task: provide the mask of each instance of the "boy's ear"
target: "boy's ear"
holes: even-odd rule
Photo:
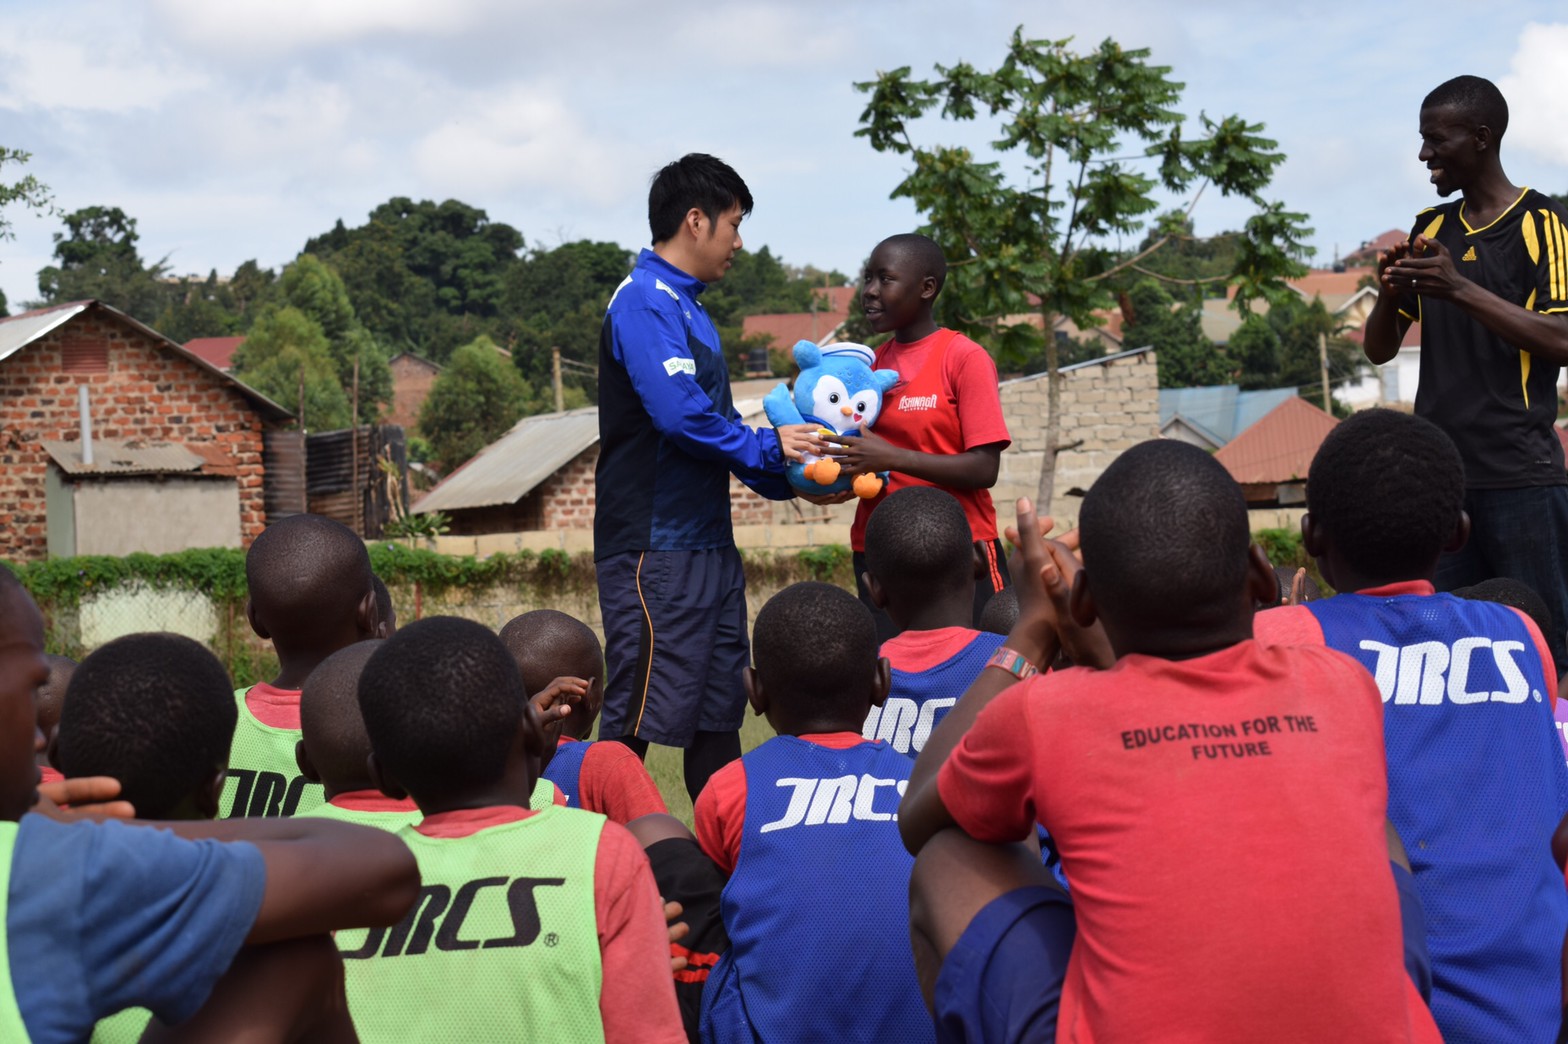
[[[748,666],[743,669],[743,682],[749,704],[757,716],[761,716],[766,713],[768,706],[768,700],[764,691],[762,683],[754,667]]]
[[[1451,553],[1459,551],[1468,541],[1472,531],[1472,520],[1466,511],[1461,510],[1454,533],[1447,544],[1443,547],[1444,552]]]
[[[582,732],[581,739],[587,740],[592,730],[593,724],[597,719],[602,709],[604,699],[603,694],[603,677],[596,676],[591,681],[580,705],[582,716]]]
[[[1249,605],[1273,606],[1279,604],[1279,581],[1269,560],[1266,553],[1259,544],[1251,544],[1248,551],[1247,584]]]
[[[359,639],[363,640],[382,637],[380,633],[380,615],[373,585],[356,606],[355,621]]]
[[[295,762],[301,773],[309,782],[318,783],[322,782],[319,772],[315,769],[308,755],[305,744],[302,739],[295,744]]]
[[[861,576],[872,602],[877,608],[885,610],[887,603],[885,592],[877,580],[870,571],[864,571]]]
[[[874,708],[883,706],[889,695],[891,687],[891,669],[890,660],[885,657],[879,657],[876,666],[871,704]]]
[[[376,756],[373,752],[367,755],[366,764],[367,772],[372,783],[381,793],[395,800],[404,800],[409,796],[406,790],[401,787],[390,775],[384,772]]]
[[[938,285],[936,277],[932,275],[926,275],[921,278],[919,296],[922,301],[929,302],[934,301],[938,293]]]
[[[257,617],[254,605],[251,599],[247,597],[244,609],[246,618],[253,632],[259,639],[270,640],[270,634],[260,622]]]
[[[1087,628],[1093,626],[1097,619],[1097,610],[1091,590],[1087,570],[1081,570],[1076,574],[1069,596],[1068,608],[1072,619],[1081,627]]]
[[[1323,535],[1309,511],[1301,518],[1301,530],[1303,547],[1307,554],[1314,559],[1322,557],[1326,550],[1323,543]]]
[[[215,768],[211,777],[200,786],[193,796],[196,810],[203,819],[218,819],[221,797],[226,777],[226,768]]]

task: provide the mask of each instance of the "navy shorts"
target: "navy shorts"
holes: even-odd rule
[[[609,556],[596,562],[598,593],[606,642],[607,680],[599,732],[601,738],[633,737],[678,748],[688,746],[696,731],[737,731],[743,723],[746,701],[741,674],[750,661],[744,574],[739,552],[732,546],[712,550],[632,552]]]
[[[937,1041],[955,1044],[992,1044],[1054,1041],[1061,992],[1077,926],[1070,898],[1059,889],[1046,886],[1030,886],[1005,893],[981,908],[946,957],[938,975],[933,998]]]

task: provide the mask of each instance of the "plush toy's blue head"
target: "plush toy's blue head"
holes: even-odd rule
[[[852,343],[836,343],[821,347],[803,340],[796,344],[793,355],[801,371],[794,384],[793,399],[802,417],[840,433],[872,427],[880,411],[882,395],[898,381],[896,371],[871,369],[874,353],[868,346]]]

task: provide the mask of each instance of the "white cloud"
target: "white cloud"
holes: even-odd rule
[[[602,140],[590,131],[584,119],[549,90],[518,86],[493,96],[471,95],[451,104],[452,118],[431,130],[413,147],[412,160],[417,173],[433,189],[462,198],[480,198],[520,190],[540,190],[598,206],[616,201],[646,174],[627,146]]]
[[[1557,164],[1568,164],[1568,136],[1563,132],[1568,123],[1568,92],[1563,89],[1568,80],[1568,25],[1531,23],[1524,27],[1511,62],[1511,72],[1499,80],[1498,86],[1510,101],[1510,121],[1505,143]]]
[[[111,47],[104,42],[61,37],[52,39],[23,34],[0,38],[0,109],[80,110],[119,113],[158,107],[176,95],[200,89],[207,83],[207,77],[140,48]]]
[[[349,42],[376,35],[420,35],[455,36],[472,29],[477,19],[494,3],[480,0],[233,0],[155,0],[154,9],[169,30],[188,42],[212,49],[278,52]]]

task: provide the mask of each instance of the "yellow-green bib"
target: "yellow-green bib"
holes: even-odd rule
[[[362,1042],[549,1041],[553,1044],[603,1044],[599,1004],[602,975],[594,896],[594,864],[605,816],[548,804],[534,816],[455,838],[431,838],[409,826],[399,834],[416,856],[423,882],[415,908],[395,928],[340,931],[336,941],[345,961],[350,1011]]]
[[[15,994],[9,962],[9,953],[6,925],[8,909],[9,884],[17,834],[19,827],[16,822],[0,821],[0,1041],[16,1041],[25,1043],[30,1039],[25,1027]]]
[[[267,816],[290,816],[313,810],[326,803],[323,785],[309,781],[299,771],[294,749],[301,736],[301,730],[275,728],[264,724],[251,713],[245,702],[246,689],[237,689],[234,694],[238,705],[238,716],[219,813],[224,818]]]

